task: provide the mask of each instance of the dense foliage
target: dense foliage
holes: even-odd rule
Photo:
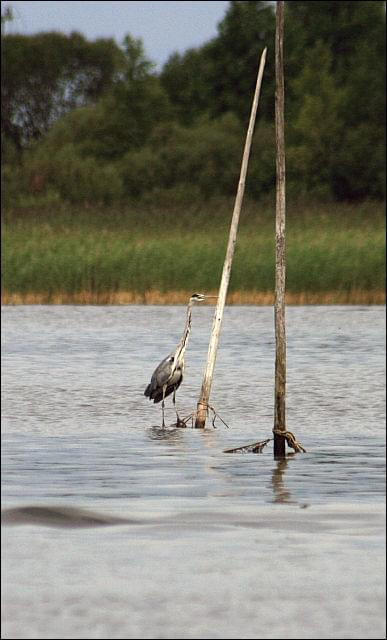
[[[241,155],[260,53],[267,45],[268,56],[247,185],[249,195],[258,199],[273,189],[275,182],[274,137],[274,47],[275,17],[272,3],[257,1],[231,2],[215,38],[201,47],[172,55],[158,74],[146,56],[141,42],[128,35],[121,48],[109,39],[89,42],[79,34],[44,33],[33,36],[2,35],[2,162],[3,196],[7,204],[17,206],[34,201],[66,201],[79,204],[104,203],[139,198],[157,202],[161,198],[178,198],[182,192],[193,201],[235,193],[239,172]],[[285,37],[287,182],[290,195],[306,195],[347,200],[385,197],[385,3],[380,1],[292,1],[286,3]]]

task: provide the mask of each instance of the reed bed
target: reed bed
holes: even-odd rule
[[[33,303],[120,304],[143,303],[161,304],[186,302],[187,294],[196,291],[216,291],[219,284],[226,246],[230,213],[220,206],[211,210],[193,208],[183,211],[165,209],[118,211],[59,211],[56,216],[50,211],[17,212],[5,217],[2,232],[2,295],[4,304]],[[385,299],[385,234],[383,206],[336,207],[296,209],[289,211],[287,227],[287,300],[289,304],[318,303],[383,303]],[[244,220],[242,215],[228,297],[229,304],[271,304],[274,285],[274,221],[267,211],[257,213],[249,207]]]
[[[28,305],[55,304],[62,305],[66,304],[79,305],[129,305],[136,304],[165,305],[186,305],[192,291],[173,291],[163,292],[155,290],[151,290],[141,293],[126,291],[121,291],[100,293],[85,291],[70,294],[58,291],[52,294],[41,292],[14,293],[4,292],[2,296],[2,303],[6,305]],[[333,291],[314,293],[306,292],[286,293],[286,305],[306,305],[310,304],[319,305],[339,304],[374,305],[385,304],[385,291],[376,291],[353,290],[349,292]],[[272,306],[274,302],[274,294],[269,292],[249,291],[236,291],[227,296],[227,305],[263,305]],[[210,291],[209,294],[215,294],[215,291]]]

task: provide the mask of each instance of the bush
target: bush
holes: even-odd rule
[[[147,145],[140,150],[127,153],[120,163],[126,193],[130,196],[136,196],[160,190],[193,189],[205,198],[221,194],[235,194],[239,173],[243,135],[239,124],[235,116],[228,114],[215,122],[205,117],[191,127],[186,127],[175,124],[165,124],[157,128],[152,135]]]
[[[58,193],[61,199],[70,203],[95,204],[110,204],[121,197],[123,190],[121,178],[114,165],[98,163],[96,159],[91,157],[82,158],[77,153],[76,147],[72,144],[68,144],[51,156],[45,153],[44,147],[39,149],[38,153],[32,157],[28,170],[29,176],[29,189],[32,194],[46,193],[50,189]]]

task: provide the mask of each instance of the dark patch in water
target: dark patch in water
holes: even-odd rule
[[[3,524],[30,524],[59,527],[70,527],[75,528],[86,527],[109,526],[124,524],[139,524],[139,522],[134,520],[98,514],[98,513],[70,507],[60,507],[27,506],[23,507],[6,509],[1,512],[1,520]]]
[[[355,527],[357,532],[371,529],[378,526],[379,514],[366,512],[316,510],[305,516],[307,504],[296,505],[286,512],[266,512],[265,508],[258,510],[255,516],[239,512],[229,513],[194,512],[177,514],[163,518],[149,518],[142,520],[137,520],[106,515],[73,507],[57,506],[27,506],[2,510],[2,525],[31,525],[64,528],[89,528],[119,525],[136,525],[146,529],[149,535],[162,536],[175,536],[178,531],[191,535],[198,531],[223,530],[231,528],[242,528],[259,530],[268,529],[279,531],[311,533],[348,530],[348,526]]]

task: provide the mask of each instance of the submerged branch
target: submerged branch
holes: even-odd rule
[[[278,436],[281,436],[285,438],[289,447],[293,448],[295,452],[302,452],[306,453],[306,451],[302,445],[297,441],[293,433],[289,431],[285,431],[274,429],[273,428],[273,433]]]
[[[224,451],[224,453],[261,453],[263,449],[274,438],[268,438],[268,439],[250,444],[230,449]],[[293,433],[289,431],[284,431],[272,429],[275,435],[284,437],[289,447],[293,448],[295,452],[302,452],[306,453],[306,449],[297,441]]]
[[[207,418],[210,410],[213,414],[212,421],[212,425],[214,429],[216,429],[215,422],[217,418],[228,428],[230,427],[227,424],[222,418],[213,406],[207,403],[206,404],[206,412]],[[179,421],[177,426],[186,427],[189,421],[192,420],[192,428],[194,425],[194,418],[196,421],[197,413],[199,411],[195,410],[185,418]]]
[[[261,453],[263,449],[273,438],[268,438],[268,439],[239,447],[223,451],[225,453]]]

